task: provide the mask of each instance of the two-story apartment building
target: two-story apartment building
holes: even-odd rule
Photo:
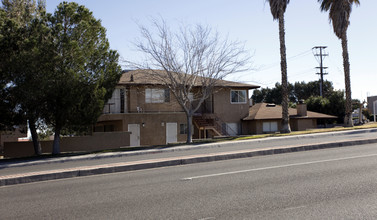
[[[186,115],[174,96],[170,90],[159,81],[150,76],[150,72],[143,70],[124,71],[124,72],[114,92],[112,97],[106,104],[103,113],[100,117],[93,131],[105,132],[118,131],[131,131],[131,146],[148,145],[157,145],[185,141],[187,137],[187,120]],[[202,138],[225,135],[233,135],[242,134],[241,125],[241,120],[247,116],[249,111],[249,90],[259,88],[259,86],[222,80],[219,80],[213,93],[201,106],[193,118],[194,138]],[[198,83],[194,85],[194,89],[198,89],[202,86]]]

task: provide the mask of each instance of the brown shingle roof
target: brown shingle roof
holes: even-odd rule
[[[163,85],[163,83],[157,79],[153,77],[151,77],[151,70],[134,70],[130,71],[125,71],[121,77],[121,78],[118,84],[129,85]],[[260,86],[250,84],[235,82],[223,80],[219,80],[219,81],[216,86],[220,87],[244,88],[251,89],[259,88]],[[160,74],[164,74],[166,72],[159,70],[154,70],[152,71],[156,71]],[[201,86],[200,84],[200,80],[197,80],[197,82],[195,86]]]
[[[249,108],[249,116],[243,119],[244,120],[255,120],[276,119],[282,119],[282,106],[278,105],[263,103],[259,103]],[[289,108],[289,114],[290,118],[306,118],[325,119],[329,119],[338,118],[335,116],[330,115],[309,111],[307,111],[307,116],[301,116],[297,114],[297,110],[292,108]]]

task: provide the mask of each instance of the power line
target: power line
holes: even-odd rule
[[[274,77],[270,80],[268,81],[264,81],[248,80],[242,80],[239,82],[246,83],[254,83],[262,85],[268,87],[272,86],[272,87],[278,82],[280,78],[277,76],[275,77]],[[288,75],[288,79],[289,78],[296,76],[303,75],[309,73],[313,71],[313,68],[309,68],[311,69],[307,69],[293,73]],[[275,78],[277,79],[275,80],[272,79]]]
[[[313,68],[309,68],[311,69],[302,70],[302,71],[290,74],[288,74],[288,77],[292,77],[305,74],[313,71]]]
[[[308,55],[311,51],[312,50],[309,50],[302,52],[298,54],[287,58],[287,60],[292,60],[300,58]],[[278,62],[274,63],[268,64],[264,66],[260,69],[255,72],[260,72],[273,68],[277,66],[280,66],[280,62]]]
[[[320,96],[323,97],[323,84],[324,80],[323,79],[323,75],[327,75],[329,73],[323,72],[329,67],[324,67],[323,65],[323,61],[326,56],[328,56],[328,53],[325,52],[325,49],[328,47],[326,46],[316,46],[312,48],[313,52],[313,54],[316,58],[320,65],[319,67],[315,67],[320,70],[320,72],[315,74],[319,74],[321,78],[320,81]]]

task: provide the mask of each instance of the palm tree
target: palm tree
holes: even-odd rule
[[[291,131],[289,123],[288,102],[288,93],[287,70],[286,53],[285,38],[285,27],[284,14],[286,10],[287,5],[289,4],[290,0],[266,0],[270,5],[270,9],[274,20],[279,20],[279,30],[280,48],[281,64],[282,86],[282,124],[281,133],[290,133]]]
[[[321,11],[329,11],[329,19],[333,26],[334,32],[339,39],[341,39],[342,44],[343,56],[343,63],[345,79],[346,98],[345,111],[345,115],[344,122],[345,126],[353,126],[352,113],[352,101],[351,97],[350,74],[350,68],[348,51],[347,34],[347,30],[350,23],[349,19],[352,9],[352,4],[360,5],[359,0],[318,0],[319,3],[321,3]]]

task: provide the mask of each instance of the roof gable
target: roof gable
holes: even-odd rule
[[[242,120],[257,120],[278,119],[282,119],[282,106],[278,105],[263,103],[258,103],[249,108],[249,116],[248,116]],[[338,118],[335,116],[330,115],[309,111],[307,111],[307,116],[301,116],[297,114],[297,109],[291,108],[289,108],[289,117],[292,118],[302,118],[323,119],[327,119]]]

